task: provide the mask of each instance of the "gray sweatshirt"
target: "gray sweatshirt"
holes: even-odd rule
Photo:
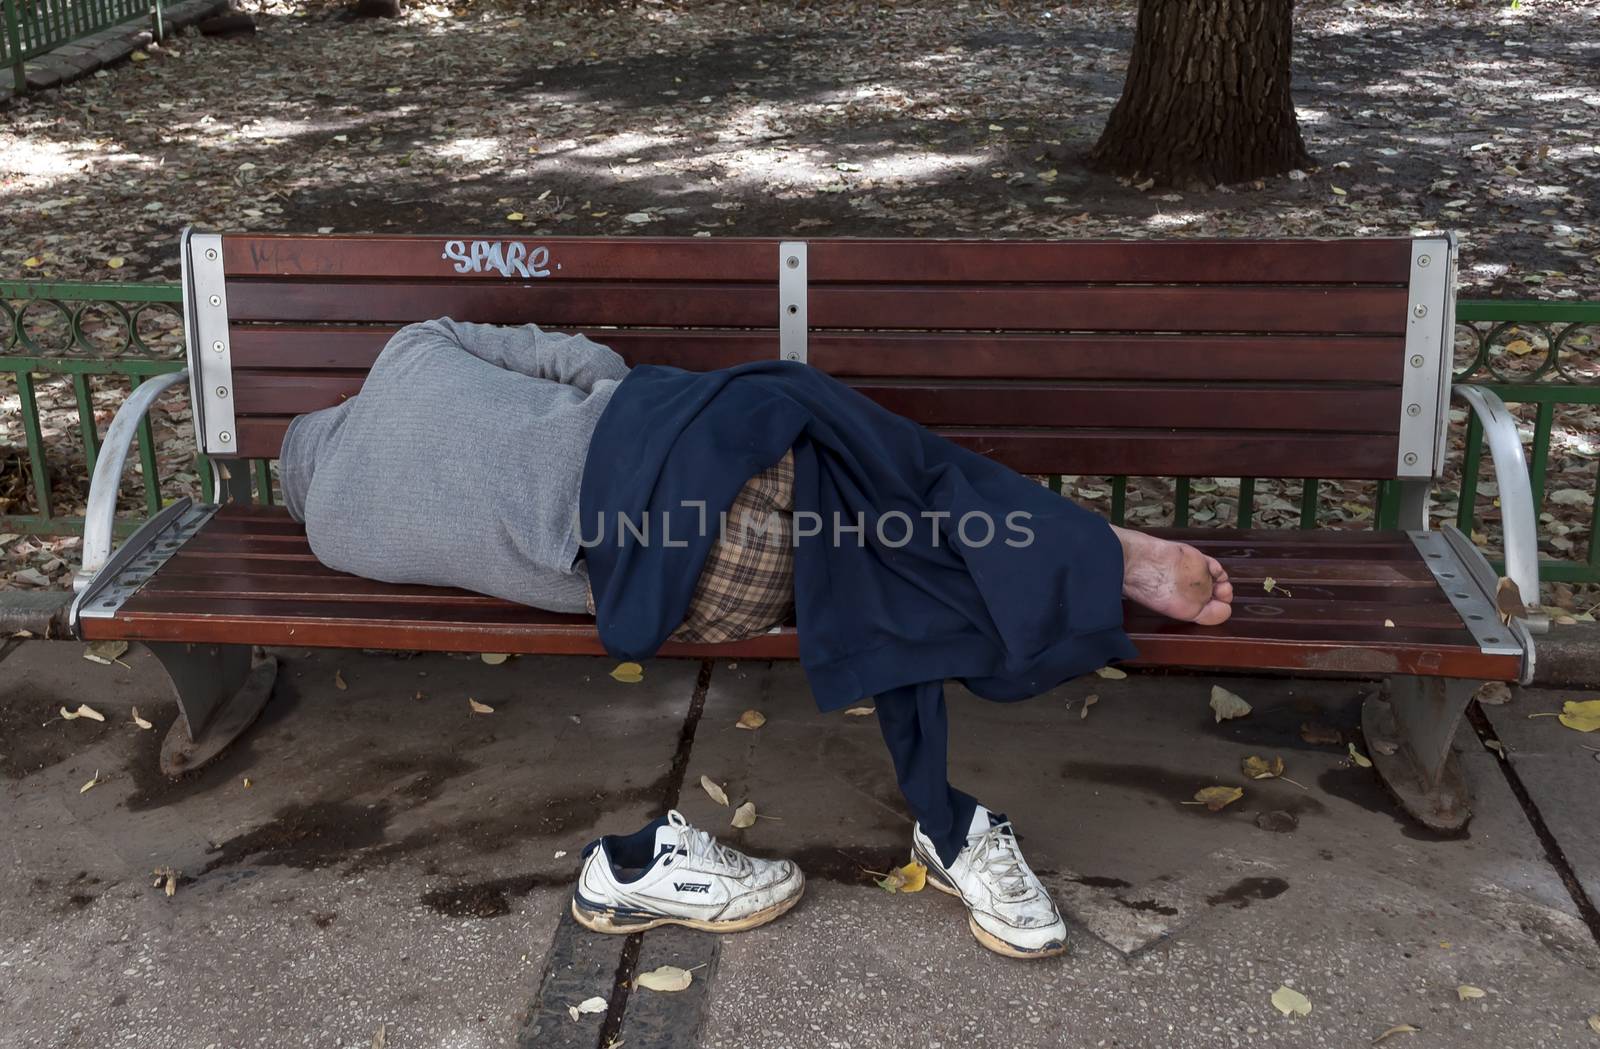
[[[285,435],[280,458],[280,479],[286,505],[295,518],[304,522],[311,549],[324,564],[342,571],[390,582],[459,587],[554,611],[585,612],[587,581],[575,531],[582,469],[594,427],[628,368],[616,353],[579,335],[548,334],[534,325],[503,327],[441,319],[408,326],[394,335],[373,365],[359,394],[340,405],[296,417]]]

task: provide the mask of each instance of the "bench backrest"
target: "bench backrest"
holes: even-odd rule
[[[371,363],[397,326],[434,317],[584,331],[630,361],[707,369],[782,355],[825,370],[886,406],[1017,469],[1037,473],[1392,479],[1431,477],[1441,468],[1454,306],[1455,238],[1270,241],[980,241],[386,236],[217,235],[190,230],[183,235],[184,279],[196,424],[202,449],[214,457],[275,458],[289,419],[356,394]]]

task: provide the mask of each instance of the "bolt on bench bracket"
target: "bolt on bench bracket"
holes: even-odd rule
[[[238,441],[233,403],[234,393],[221,235],[184,229],[181,254],[187,352],[190,364],[191,403],[193,407],[197,439],[202,452],[216,456],[236,455]]]

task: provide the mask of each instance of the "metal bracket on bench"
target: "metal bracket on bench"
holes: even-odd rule
[[[778,264],[779,319],[778,323],[780,359],[805,363],[808,359],[807,347],[808,321],[807,242],[780,242]]]
[[[1503,622],[1494,601],[1495,579],[1493,571],[1472,544],[1451,525],[1432,531],[1411,531],[1407,533],[1482,652],[1486,654],[1526,656],[1526,648],[1509,625]]]
[[[68,621],[75,634],[81,619],[113,618],[122,605],[140,589],[155,573],[219,508],[214,505],[201,505],[184,498],[176,501],[147,522],[125,542],[77,595],[69,611]]]
[[[185,229],[182,236],[181,257],[187,352],[190,365],[190,388],[197,442],[203,453],[221,457],[236,454],[238,439],[233,401],[234,393],[221,235]]]
[[[1431,478],[1442,464],[1454,341],[1456,238],[1452,232],[1443,236],[1413,239],[1407,306],[1396,475],[1399,480]]]

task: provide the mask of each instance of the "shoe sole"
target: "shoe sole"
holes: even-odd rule
[[[665,916],[640,920],[622,918],[617,911],[610,909],[591,910],[579,906],[575,896],[570,905],[571,915],[580,924],[593,931],[608,934],[627,934],[645,931],[667,925],[677,925],[696,930],[717,933],[733,933],[745,931],[770,923],[793,908],[804,894],[805,884],[803,880],[794,894],[766,909],[739,919],[721,921]]]
[[[969,929],[980,944],[993,952],[1007,957],[1024,960],[1032,960],[1058,956],[1067,953],[1069,945],[1065,942],[1047,944],[1043,947],[1031,950],[1010,944],[984,929],[977,923],[971,909],[967,907]],[[938,868],[914,846],[911,861],[923,864],[927,869],[926,884],[946,894],[961,900],[965,908],[965,899],[957,888],[938,873]]]

